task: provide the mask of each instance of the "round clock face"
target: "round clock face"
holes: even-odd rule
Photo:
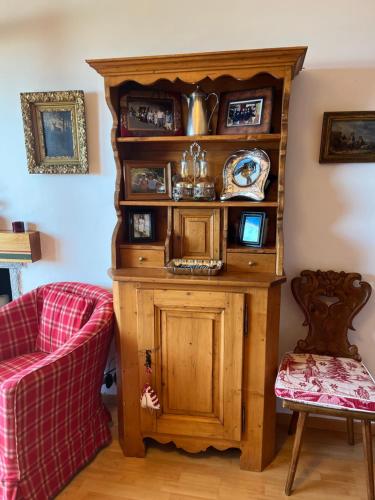
[[[236,185],[240,187],[246,187],[250,186],[255,183],[261,173],[260,161],[257,159],[247,157],[240,159],[234,168],[233,173],[233,180]]]

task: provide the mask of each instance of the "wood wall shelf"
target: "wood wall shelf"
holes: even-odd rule
[[[166,136],[144,137],[118,137],[116,141],[120,143],[151,142],[167,142],[171,143],[176,142],[194,142],[198,141],[201,142],[250,142],[273,143],[278,143],[281,138],[281,134],[235,134],[231,135],[216,135],[176,136]]]
[[[31,231],[20,233],[14,233],[11,231],[0,231],[0,262],[21,263],[31,263],[41,259],[40,233],[36,231]]]
[[[277,207],[279,203],[271,201],[256,202],[244,201],[227,201],[223,202],[219,201],[205,202],[183,201],[163,200],[126,200],[124,201],[120,201],[120,206],[161,206],[182,207],[186,207],[203,208],[201,207],[214,208],[236,207],[245,208],[252,208]]]

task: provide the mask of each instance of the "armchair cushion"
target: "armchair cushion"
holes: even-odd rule
[[[278,397],[304,403],[335,408],[375,412],[375,381],[363,363],[349,358],[327,356],[302,353],[304,354],[287,353],[282,359],[275,386],[275,392]]]
[[[0,362],[0,392],[1,390],[1,384],[5,382],[15,375],[19,376],[25,369],[29,369],[32,367],[38,367],[37,363],[48,356],[46,353],[40,352],[34,352],[25,354]]]
[[[52,352],[67,342],[71,336],[78,332],[89,319],[92,313],[94,305],[93,300],[61,290],[51,289],[47,288],[44,293],[40,318],[39,331],[36,341],[36,350],[44,352]]]

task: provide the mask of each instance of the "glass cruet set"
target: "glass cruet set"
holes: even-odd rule
[[[208,169],[207,152],[201,149],[201,147],[196,141],[190,146],[189,150],[185,150],[182,154],[182,158],[180,162],[180,175],[175,177],[172,196],[175,201],[185,200],[206,201],[214,201],[216,196],[214,179],[208,175]]]

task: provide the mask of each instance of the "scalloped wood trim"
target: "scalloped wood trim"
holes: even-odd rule
[[[190,453],[197,453],[201,452],[206,451],[209,446],[213,447],[218,450],[222,451],[231,448],[240,448],[240,441],[223,440],[209,439],[206,440],[200,437],[198,438],[177,436],[173,435],[163,435],[155,433],[148,433],[143,435],[144,438],[151,438],[158,442],[163,444],[172,443],[178,448],[180,448]]]

